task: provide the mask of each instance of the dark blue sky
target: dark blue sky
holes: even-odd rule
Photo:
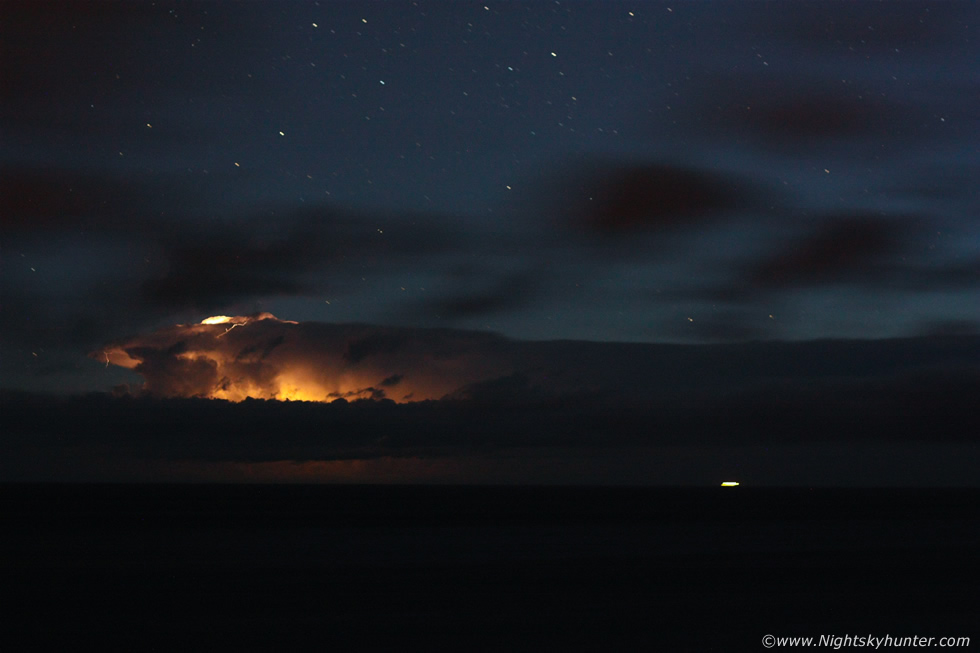
[[[980,207],[976,181],[980,176],[980,50],[975,2],[836,3],[391,2],[291,3],[2,3],[3,256],[0,271],[3,386],[36,389],[105,389],[124,378],[84,357],[110,339],[215,315],[267,311],[287,320],[480,329],[516,338],[690,343],[813,338],[879,338],[976,331],[980,318]]]

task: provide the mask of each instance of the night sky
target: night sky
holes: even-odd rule
[[[18,435],[7,440],[6,479],[211,478],[212,465],[225,465],[222,478],[497,481],[717,483],[723,473],[783,484],[976,484],[967,461],[980,455],[971,403],[980,385],[980,9],[973,2],[393,2],[0,3],[0,220],[0,386]],[[253,403],[204,408],[193,397],[350,400],[314,417],[349,430],[327,443],[296,435],[308,417],[279,415],[283,439],[203,442],[149,429],[139,446],[98,432],[107,391],[143,403],[146,413],[258,410]],[[69,447],[59,415],[83,425]],[[244,418],[208,413],[209,424]],[[201,326],[209,316],[232,316],[231,321]],[[32,415],[56,415],[35,430]]]

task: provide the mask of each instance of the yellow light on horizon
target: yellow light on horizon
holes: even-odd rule
[[[227,316],[215,316],[204,319],[201,323],[207,325],[217,324],[221,324],[230,322],[232,318]]]
[[[740,484],[738,482],[730,481],[726,481],[721,483],[722,488],[723,487],[732,487],[737,486]]]

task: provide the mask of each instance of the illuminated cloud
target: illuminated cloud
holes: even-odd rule
[[[572,405],[593,405],[599,423],[622,408],[645,417],[630,422],[630,432],[646,433],[648,420],[657,419],[663,429],[686,431],[684,421],[668,424],[661,420],[674,413],[695,414],[712,401],[733,402],[722,413],[748,411],[737,423],[755,423],[755,415],[774,415],[768,399],[779,395],[784,406],[797,401],[809,405],[812,383],[891,383],[927,370],[948,369],[949,373],[976,365],[976,338],[969,335],[873,341],[749,342],[708,345],[664,345],[575,341],[521,341],[486,332],[279,320],[267,312],[247,316],[214,316],[199,323],[177,325],[114,342],[89,354],[98,363],[121,366],[144,376],[143,392],[158,397],[198,397],[241,401],[248,398],[329,402],[339,399],[389,399],[399,403],[446,399],[480,407],[494,406],[513,415],[519,406],[572,398]],[[748,395],[734,400],[735,387]],[[849,385],[844,396],[856,392]]]
[[[398,401],[438,399],[460,388],[510,373],[513,359],[506,340],[494,335],[458,331],[408,329],[286,321],[265,312],[250,316],[214,316],[195,324],[178,325],[109,344],[103,350],[92,352],[91,357],[137,371],[145,378],[144,390],[155,395],[178,397],[204,397],[240,401],[247,398],[314,401],[331,401],[335,399],[388,398]]]

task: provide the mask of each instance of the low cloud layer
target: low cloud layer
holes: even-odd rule
[[[90,358],[133,370],[146,380],[139,393],[160,397],[211,398],[239,401],[248,398],[328,402],[338,399],[391,399],[401,403],[448,398],[493,403],[576,397],[600,401],[653,402],[676,396],[727,395],[735,391],[810,384],[877,383],[913,376],[975,369],[980,363],[975,336],[953,334],[930,337],[875,341],[753,342],[697,346],[569,341],[532,342],[510,339],[483,332],[286,321],[265,313],[248,316],[215,316],[197,324],[179,325],[117,341],[90,353]]]
[[[484,332],[287,321],[262,313],[174,326],[112,342],[89,355],[107,369],[121,366],[143,376],[143,384],[117,388],[116,393],[65,397],[0,391],[0,479],[240,480],[409,481],[698,483],[723,476],[773,484],[971,484],[976,476],[961,463],[979,446],[980,416],[973,405],[980,390],[980,338],[965,325],[937,326],[930,335],[906,339],[763,342],[687,345],[515,340]]]
[[[685,351],[693,369],[660,367],[620,380],[619,388],[597,370],[608,386],[600,392],[559,394],[520,372],[467,385],[443,399],[398,404],[361,394],[328,403],[245,399],[239,403],[198,398],[113,397],[105,394],[68,397],[0,393],[0,477],[9,480],[250,480],[380,482],[555,482],[716,484],[719,478],[735,478],[751,484],[975,485],[975,471],[966,461],[975,460],[980,422],[974,406],[980,385],[975,358],[978,337],[948,338],[884,344],[866,349],[858,343],[825,342],[813,349],[789,345],[781,349],[734,350],[701,346]],[[671,352],[634,351],[646,363],[669,361]],[[412,377],[383,379],[375,387],[397,389]],[[609,351],[612,366],[629,373],[621,352]],[[824,360],[797,365],[795,357],[822,354]],[[574,343],[563,343],[551,353],[574,354]],[[896,349],[909,352],[908,360],[895,359]],[[161,383],[160,366],[149,372]],[[775,356],[787,358],[782,364],[770,364]],[[176,372],[200,372],[187,365]],[[596,352],[583,354],[594,365]],[[177,383],[171,391],[190,389]]]

